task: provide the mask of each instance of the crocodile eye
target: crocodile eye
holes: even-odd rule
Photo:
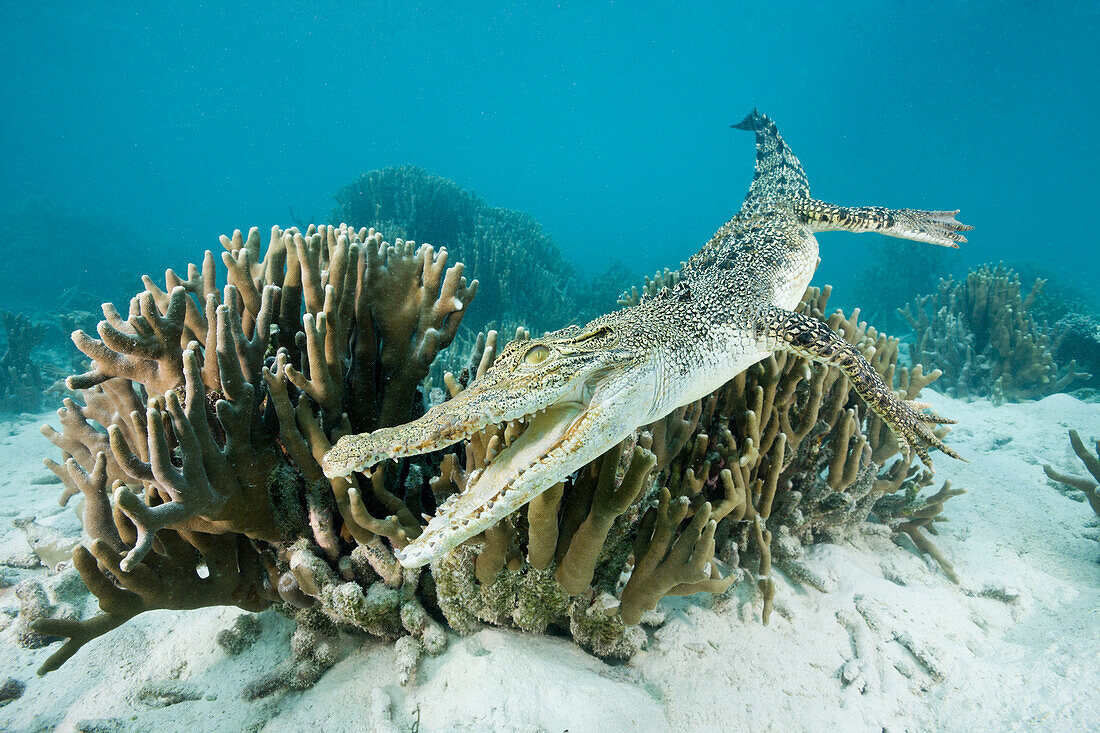
[[[536,365],[546,360],[550,354],[549,348],[543,345],[536,345],[527,351],[523,358],[523,363],[530,365]]]

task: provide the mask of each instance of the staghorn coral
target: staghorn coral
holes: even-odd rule
[[[934,524],[949,521],[942,515],[944,502],[966,492],[960,489],[952,489],[949,481],[945,481],[939,490],[930,496],[924,496],[919,493],[923,486],[920,482],[909,482],[904,492],[884,497],[875,504],[875,512],[882,521],[900,535],[907,536],[916,548],[936,562],[946,575],[955,583],[960,582],[953,565],[928,536],[939,534]]]
[[[876,509],[880,500],[899,491],[917,493],[932,480],[930,472],[912,464],[913,456],[902,456],[888,426],[858,398],[845,376],[817,366],[804,357],[781,353],[760,362],[711,395],[670,415],[672,429],[662,423],[651,427],[654,441],[669,444],[669,487],[699,508],[710,502],[719,518],[716,533],[716,555],[730,565],[744,564],[753,569],[764,601],[763,615],[766,622],[775,590],[770,574],[773,561],[791,576],[823,589],[823,584],[799,563],[803,546],[820,541],[840,541],[854,534]],[[926,375],[920,365],[907,369],[897,367],[899,342],[858,321],[858,310],[848,317],[839,311],[825,317],[830,288],[808,288],[798,311],[823,319],[861,352],[880,376],[909,401],[940,375],[937,371]]]
[[[626,307],[638,305],[644,296],[655,296],[662,288],[672,289],[680,279],[679,271],[670,271],[667,267],[655,274],[653,278],[646,276],[641,290],[636,286],[631,286],[630,290],[622,293],[617,300],[617,305]],[[681,268],[685,264],[681,262]]]
[[[73,562],[104,613],[88,619],[41,619],[33,629],[69,639],[41,668],[53,670],[87,642],[146,610],[232,604],[256,612],[278,603],[300,617],[291,659],[244,690],[249,698],[310,684],[336,659],[335,633],[352,630],[395,641],[399,681],[411,681],[419,657],[440,652],[447,641],[439,620],[463,634],[486,622],[538,633],[564,632],[599,657],[627,659],[646,643],[638,623],[664,596],[725,591],[749,567],[764,599],[765,620],[774,596],[773,563],[812,583],[812,574],[797,571],[801,545],[854,533],[886,494],[919,491],[930,479],[899,453],[889,429],[857,399],[842,375],[790,354],[774,355],[715,392],[645,427],[518,512],[433,563],[429,572],[401,568],[393,553],[422,532],[421,516],[462,491],[493,455],[523,435],[523,423],[492,427],[444,453],[378,464],[367,476],[325,478],[319,460],[340,435],[408,421],[423,410],[422,386],[438,353],[453,341],[477,287],[433,248],[397,241],[391,246],[373,231],[323,227],[303,232],[275,229],[265,251],[257,230],[223,239],[227,285],[219,291],[213,254],[182,277],[169,270],[163,290],[149,278],[125,318],[107,305],[97,338],[78,331],[73,340],[94,364],[68,381],[81,400],[68,399],[58,413],[62,431],[43,428],[64,459],[46,463],[66,484],[62,503],[81,493],[89,545],[75,550]],[[897,368],[897,342],[838,312],[828,319],[909,400],[937,375]],[[488,367],[502,344],[491,331],[455,360],[465,368],[440,377],[452,398]],[[809,290],[800,310],[822,317],[830,291]]]
[[[1019,276],[1002,264],[994,268],[983,266],[970,272],[964,280],[942,279],[937,293],[919,298],[899,312],[914,330],[915,338],[909,349],[912,362],[932,364],[944,371],[943,384],[948,394],[955,397],[988,396],[997,401],[1034,399],[1065,390],[1076,382],[1088,380],[1090,375],[1076,372],[1074,360],[1063,368],[1053,360],[1060,340],[1045,324],[1038,323],[1030,311],[1046,282],[1038,278],[1027,295],[1022,297]]]
[[[527,508],[484,532],[431,565],[439,606],[451,627],[465,634],[477,629],[479,620],[541,634],[551,628],[567,630],[580,645],[601,657],[629,658],[642,646],[644,634],[617,615],[616,586],[629,549],[629,528],[637,522],[640,503],[650,489],[650,477],[656,458],[644,447],[620,444],[580,471],[577,476],[538,497]],[[464,490],[472,476],[486,467],[487,459],[517,439],[525,429],[516,421],[503,430],[492,426],[467,443],[462,464],[454,454],[446,456],[431,487],[439,502]],[[496,334],[490,333],[475,376],[484,372],[495,356]],[[453,398],[464,386],[450,374],[447,382]]]
[[[1048,478],[1082,492],[1094,512],[1100,517],[1100,441],[1094,441],[1094,448],[1096,455],[1092,454],[1076,430],[1069,430],[1069,436],[1072,449],[1093,479],[1071,474],[1065,474],[1058,471],[1049,464],[1044,464],[1043,469]]]

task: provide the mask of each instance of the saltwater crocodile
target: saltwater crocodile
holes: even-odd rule
[[[634,430],[710,393],[774,351],[787,350],[842,369],[858,393],[892,429],[903,452],[914,452],[929,466],[928,448],[959,458],[933,434],[929,424],[954,422],[932,414],[924,404],[904,401],[892,391],[859,353],[822,321],[794,311],[810,281],[819,258],[815,232],[834,230],[877,233],[952,247],[965,240],[961,233],[972,228],[955,221],[956,211],[893,210],[879,207],[840,207],[812,199],[803,169],[769,118],[755,111],[733,127],[756,132],[755,176],[740,211],[682,266],[676,286],[643,298],[639,304],[600,317],[583,327],[573,326],[534,339],[509,343],[490,368],[453,399],[432,408],[414,422],[341,438],[323,459],[324,472],[331,477],[363,471],[384,460],[436,451],[470,437],[489,426],[515,420],[527,422],[526,430],[476,477],[468,481],[466,491],[443,503],[422,534],[398,554],[403,566],[422,566],[497,522],[625,438]]]

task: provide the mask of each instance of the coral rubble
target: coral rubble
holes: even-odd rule
[[[1030,310],[1046,282],[1038,278],[1026,296],[1022,295],[1019,276],[1004,265],[984,266],[970,272],[963,281],[941,280],[937,293],[919,298],[899,312],[914,330],[915,339],[910,345],[910,355],[914,363],[930,364],[943,371],[942,385],[951,396],[964,398],[976,395],[993,397],[994,401],[1035,399],[1065,390],[1076,382],[1089,379],[1089,375],[1076,372],[1074,360],[1064,367],[1055,362],[1054,355],[1058,348],[1058,338],[1047,326],[1036,321]]]
[[[215,256],[209,252],[183,276],[167,271],[163,290],[150,277],[125,316],[106,304],[96,338],[78,329],[72,339],[93,364],[67,382],[81,399],[67,399],[58,414],[62,430],[42,429],[64,458],[46,463],[65,485],[62,504],[80,493],[88,545],[75,548],[72,561],[103,612],[86,620],[40,613],[30,629],[68,639],[42,667],[53,670],[88,641],[146,610],[231,605],[257,612],[277,603],[300,618],[290,659],[244,691],[251,698],[312,684],[337,657],[336,635],[349,629],[396,642],[399,678],[409,682],[421,655],[439,653],[447,643],[441,622],[464,634],[484,623],[568,634],[599,657],[630,658],[646,641],[638,625],[664,596],[722,592],[748,572],[759,593],[766,622],[776,590],[772,565],[817,588],[824,584],[799,562],[806,544],[849,537],[873,514],[953,572],[922,531],[932,532],[950,488],[922,499],[932,476],[900,453],[889,428],[860,400],[842,374],[790,353],[775,353],[715,392],[647,426],[523,508],[423,569],[402,568],[393,554],[421,533],[424,517],[458,492],[525,428],[516,421],[486,430],[444,452],[380,463],[369,473],[326,479],[319,461],[339,436],[407,422],[424,410],[423,383],[437,355],[452,342],[479,286],[441,251],[342,226],[272,231],[265,250],[257,230],[222,238],[226,286],[219,290]],[[911,400],[940,373],[897,367],[898,342],[839,312],[825,317],[829,291],[810,288],[799,310],[823,319],[861,352],[889,385]],[[475,340],[460,372],[442,377],[452,399],[493,362],[499,338],[492,332]],[[243,626],[221,642],[232,649],[256,634]]]

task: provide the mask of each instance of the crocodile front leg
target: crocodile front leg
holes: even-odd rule
[[[967,242],[963,233],[974,228],[959,222],[954,218],[958,211],[926,211],[911,209],[891,209],[875,206],[853,207],[843,207],[812,199],[795,199],[792,205],[795,212],[814,232],[843,230],[855,233],[875,232],[889,236],[956,248],[959,242]]]
[[[953,458],[962,459],[933,433],[929,426],[933,424],[950,424],[956,421],[941,417],[930,411],[924,403],[903,400],[888,386],[860,353],[822,321],[813,317],[774,307],[767,310],[761,322],[761,333],[773,347],[787,350],[821,363],[838,367],[845,373],[855,390],[865,401],[892,429],[904,454],[915,452],[924,464],[932,468],[927,448],[935,448]]]

